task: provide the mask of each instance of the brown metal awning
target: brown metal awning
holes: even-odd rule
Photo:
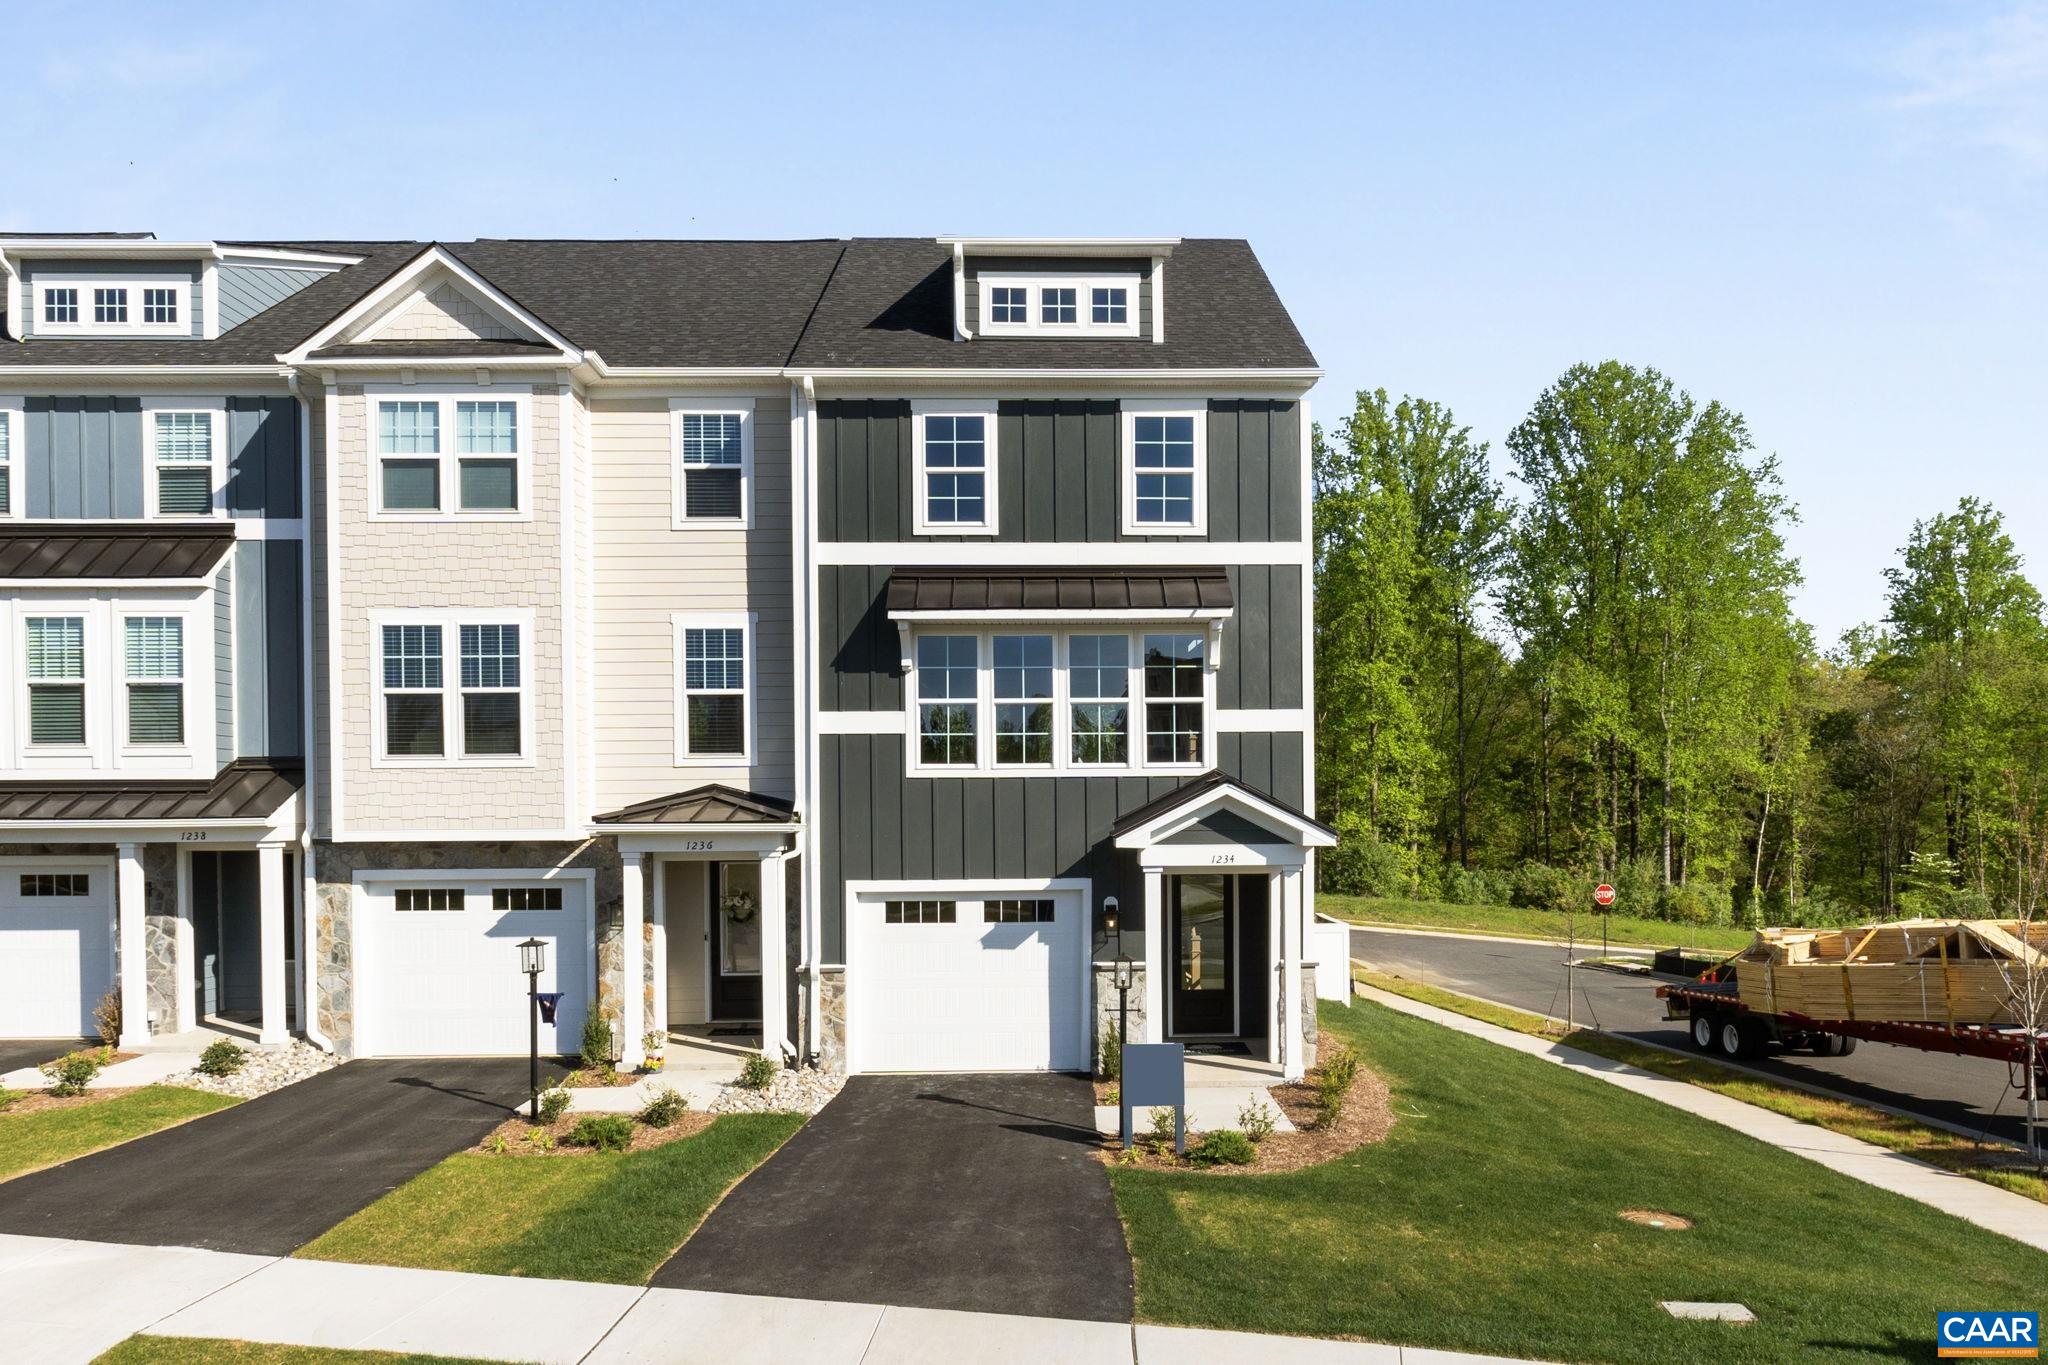
[[[259,821],[271,818],[303,785],[303,769],[293,760],[244,759],[232,763],[211,780],[183,781],[154,780],[46,782],[0,782],[0,824],[37,822],[108,823],[184,821]]]
[[[1078,571],[1052,569],[975,567],[897,570],[888,581],[885,605],[890,614],[945,612],[1099,612],[1226,613],[1235,605],[1227,572],[1221,567],[1154,568]]]
[[[593,825],[785,825],[797,822],[792,803],[779,798],[767,797],[716,784],[710,784],[646,801],[594,817]]]
[[[0,527],[0,580],[189,580],[209,576],[235,541],[232,522],[187,525],[77,524]]]

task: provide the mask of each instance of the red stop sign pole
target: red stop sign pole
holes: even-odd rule
[[[1603,908],[1609,907],[1614,903],[1616,896],[1615,890],[1611,885],[1603,883],[1595,887],[1594,898],[1597,904]]]

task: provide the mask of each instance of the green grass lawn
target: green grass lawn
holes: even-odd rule
[[[377,1351],[285,1346],[220,1339],[185,1338],[137,1335],[97,1357],[93,1365],[485,1365],[471,1359]]]
[[[2048,1256],[1601,1081],[1363,1002],[1322,1006],[1323,1029],[1355,1047],[1391,1084],[1396,1123],[1387,1141],[1300,1173],[1226,1178],[1112,1168],[1110,1175],[1134,1254],[1139,1318],[1149,1322],[1331,1336],[1571,1361],[1634,1362],[1849,1361],[1931,1357],[1935,1312],[1958,1307],[2041,1308]],[[1656,1307],[1658,1299],[1739,1300],[1760,1316],[1749,1326],[1676,1322]],[[1670,1210],[1697,1222],[1691,1231],[1662,1231],[1622,1221],[1622,1209]]]
[[[803,1126],[802,1116],[779,1114],[724,1115],[699,1134],[637,1153],[594,1153],[570,1157],[523,1157],[462,1153],[452,1156],[332,1229],[296,1254],[315,1259],[628,1284],[642,1284],[691,1234],[724,1193]]]
[[[1316,910],[1355,922],[1413,926],[1472,933],[1562,941],[1567,938],[1567,917],[1554,911],[1495,905],[1456,905],[1438,901],[1317,894]],[[1613,915],[1607,917],[1607,941],[1615,945],[1738,950],[1753,941],[1753,934],[1746,930]],[[1601,942],[1602,922],[1590,911],[1575,918],[1577,940],[1596,949]]]
[[[29,1114],[0,1113],[0,1181],[67,1160],[233,1105],[236,1100],[202,1091],[175,1086],[149,1086],[110,1099]]]

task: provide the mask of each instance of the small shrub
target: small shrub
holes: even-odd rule
[[[1256,1159],[1256,1147],[1250,1138],[1244,1133],[1228,1129],[1219,1129],[1203,1134],[1200,1139],[1189,1146],[1188,1157],[1193,1164],[1208,1166],[1220,1164],[1249,1165]]]
[[[528,1130],[525,1139],[529,1145],[539,1151],[545,1152],[554,1150],[555,1141],[552,1135],[545,1129],[536,1127]]]
[[[1265,1101],[1253,1100],[1240,1109],[1238,1116],[1239,1126],[1245,1137],[1255,1144],[1263,1142],[1275,1132],[1277,1127],[1276,1114]]]
[[[1113,1030],[1105,1033],[1101,1043],[1098,1073],[1101,1079],[1108,1081],[1121,1081],[1121,1040]]]
[[[542,1091],[539,1098],[540,1119],[545,1123],[551,1124],[559,1120],[567,1113],[572,1097],[568,1089],[564,1085],[557,1084]]]
[[[509,1150],[509,1144],[504,1134],[495,1132],[485,1143],[486,1152],[496,1155],[505,1155]]]
[[[105,1048],[112,1049],[118,1044],[122,1028],[122,1010],[118,987],[107,991],[96,1005],[93,1014],[96,1030]]]
[[[581,1034],[580,1059],[585,1067],[598,1068],[610,1066],[612,1051],[612,1030],[609,1016],[599,1002],[593,1000],[588,1007]]]
[[[630,1145],[633,1135],[632,1119],[624,1115],[610,1114],[606,1115],[587,1115],[578,1120],[563,1139],[568,1144],[603,1151],[623,1151]]]
[[[687,1100],[672,1087],[664,1085],[658,1089],[638,1114],[639,1121],[651,1127],[664,1128],[671,1126],[688,1108]]]
[[[1316,1074],[1317,1102],[1316,1125],[1320,1128],[1332,1127],[1341,1117],[1350,1088],[1357,1075],[1359,1064],[1356,1054],[1343,1045],[1336,1045],[1326,1050]]]
[[[1591,888],[1580,878],[1565,870],[1538,863],[1527,863],[1515,875],[1509,899],[1511,904],[1517,907],[1547,910],[1563,913],[1578,909],[1585,909],[1591,905]]]
[[[1110,1106],[1118,1106],[1121,1102],[1120,1086],[1112,1085],[1106,1090],[1103,1104]]]
[[[23,1096],[24,1092],[4,1089],[0,1089],[0,1112],[3,1112],[19,1101]]]
[[[1170,1106],[1153,1107],[1150,1123],[1149,1139],[1158,1154],[1163,1156],[1174,1153],[1175,1135],[1175,1113]],[[1192,1137],[1192,1131],[1183,1136]]]
[[[82,1049],[68,1054],[38,1068],[51,1082],[49,1094],[61,1097],[71,1097],[85,1094],[89,1084],[107,1064],[108,1054],[104,1049]]]
[[[748,1058],[740,1070],[736,1083],[742,1088],[759,1091],[771,1085],[780,1069],[776,1063],[764,1055],[756,1054]]]
[[[231,1040],[223,1038],[212,1042],[202,1053],[194,1069],[203,1075],[220,1078],[235,1074],[246,1064],[247,1052]]]
[[[1680,924],[1701,925],[1711,923],[1714,918],[1713,907],[1704,895],[1692,886],[1675,886],[1664,890],[1660,896],[1657,908],[1660,918]]]
[[[1318,858],[1321,889],[1336,894],[1397,897],[1411,893],[1412,880],[1405,856],[1400,849],[1380,841],[1371,831],[1345,828],[1338,846]]]

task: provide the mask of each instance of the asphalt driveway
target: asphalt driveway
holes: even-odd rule
[[[0,1076],[22,1068],[40,1066],[44,1063],[88,1045],[85,1039],[64,1040],[60,1039],[10,1040],[0,1039]]]
[[[1132,1268],[1105,1171],[1094,1157],[1093,1092],[1088,1080],[1063,1074],[855,1077],[830,1105],[725,1198],[691,1239],[651,1279],[655,1286],[803,1298],[1129,1322],[1132,1314]]]
[[[286,1255],[446,1156],[475,1143],[516,1109],[528,1093],[525,1059],[355,1061],[258,1099],[0,1185],[0,1232],[145,1245],[180,1245],[251,1254]]]

